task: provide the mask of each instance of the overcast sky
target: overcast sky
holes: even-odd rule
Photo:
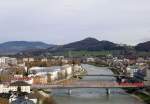
[[[63,44],[82,39],[88,37],[94,37],[100,40],[109,40],[118,43],[135,44],[139,42],[146,41],[150,40],[150,0],[0,0],[0,42],[19,40],[38,41],[43,41],[48,43],[59,44]]]

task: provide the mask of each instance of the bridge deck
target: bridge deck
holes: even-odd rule
[[[101,74],[89,74],[85,75],[74,75],[77,76],[101,76],[114,77],[128,77],[124,75],[119,75],[115,74],[113,75],[107,74],[109,75]]]
[[[39,88],[46,89],[58,89],[73,88],[131,88],[144,87],[144,84],[142,83],[120,83],[120,84],[116,82],[100,81],[78,81],[73,83],[53,84],[51,84],[47,85],[49,84],[41,85],[33,85],[30,87],[34,88],[36,88],[41,89]]]

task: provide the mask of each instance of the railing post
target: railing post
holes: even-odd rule
[[[68,89],[68,95],[71,95],[72,91],[71,89]]]
[[[106,94],[109,95],[110,95],[110,89],[108,88],[106,88]]]

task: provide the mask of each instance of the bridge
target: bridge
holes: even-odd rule
[[[144,87],[144,83],[121,83],[106,81],[76,81],[78,82],[67,84],[68,83],[63,84],[65,83],[59,84],[34,84],[30,87],[32,88],[43,89],[66,89],[70,88],[68,89],[81,88],[135,88]]]
[[[89,80],[91,81],[73,81],[68,83],[67,81],[67,83],[53,84],[43,84],[45,85],[41,84],[35,84],[30,87],[33,89],[68,89],[68,93],[71,94],[71,89],[82,88],[104,88],[106,89],[106,93],[109,94],[110,94],[110,88],[141,88],[145,87],[144,84],[145,83],[121,83],[106,81],[93,81]]]
[[[100,76],[113,77],[127,77],[129,76],[122,75],[112,74],[114,75],[107,74],[109,75],[103,74],[88,74],[84,75],[73,75],[76,76],[80,76],[78,77],[82,76],[80,77],[85,76]]]

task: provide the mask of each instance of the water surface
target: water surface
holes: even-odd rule
[[[108,96],[105,89],[100,89],[96,88],[98,89],[72,89],[72,94],[70,95],[68,95],[68,90],[62,89],[56,90],[56,89],[52,91],[54,98],[57,104],[144,104],[139,100],[126,93],[121,89],[111,89],[111,94]],[[92,65],[85,65],[84,63],[83,67],[87,70],[88,74],[113,74],[112,71],[105,67],[96,67]],[[111,81],[115,81],[115,78],[113,77],[98,77],[100,76],[94,77],[87,77],[89,76],[85,77],[81,80],[102,80]]]

